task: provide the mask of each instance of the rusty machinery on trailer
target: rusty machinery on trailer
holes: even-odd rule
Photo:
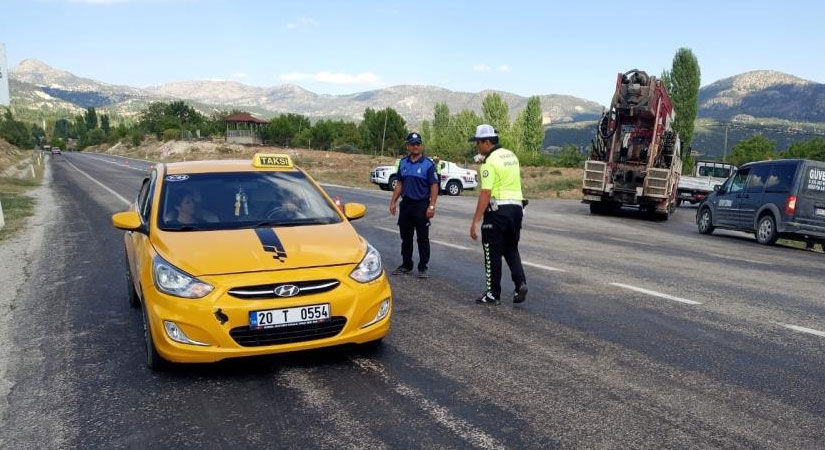
[[[671,126],[674,116],[673,106],[663,82],[643,71],[635,69],[617,76],[616,89],[609,108],[599,120],[590,156],[586,162],[583,183],[583,202],[590,204],[591,213],[600,214],[615,210],[624,205],[636,205],[644,212],[666,218],[675,211],[678,180],[681,172],[680,144],[678,136]]]

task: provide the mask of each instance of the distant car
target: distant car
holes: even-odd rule
[[[364,344],[373,349],[390,330],[392,295],[379,253],[349,223],[365,215],[366,206],[351,202],[338,207],[307,173],[294,166],[288,155],[257,154],[252,161],[211,161],[160,163],[149,173],[129,211],[113,215],[113,225],[123,231],[127,266],[125,277],[130,306],[143,308],[144,337],[147,365],[153,369],[164,367],[166,361],[183,363],[208,362],[237,357],[306,350],[343,344]]]
[[[825,243],[825,163],[807,160],[775,160],[746,164],[739,169],[698,207],[696,218],[699,233],[710,234],[717,228],[733,229],[754,233],[758,242],[767,245],[774,244],[780,237],[812,243]]]
[[[51,153],[54,154],[61,154],[61,149],[57,147],[53,147],[51,150]]]
[[[478,185],[478,180],[477,171],[470,169],[465,169],[452,162],[446,161],[439,161],[437,168],[440,181],[440,192],[453,196],[458,196],[465,190],[470,190],[475,189]],[[370,173],[370,181],[378,186],[383,190],[394,190],[397,178],[398,163],[394,166],[379,166],[374,168]]]

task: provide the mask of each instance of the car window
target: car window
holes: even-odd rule
[[[738,171],[731,181],[730,188],[728,191],[730,193],[742,192],[744,190],[745,186],[750,170],[750,168],[746,168]]]
[[[771,171],[771,165],[763,165],[752,168],[750,175],[747,181],[747,185],[745,191],[747,193],[762,193],[765,187],[765,185]]]
[[[258,226],[286,226],[336,223],[342,221],[336,208],[325,198],[314,184],[301,172],[241,172],[235,173],[178,174],[166,176],[162,189],[158,223],[161,229],[186,231],[246,228]]]
[[[729,177],[731,170],[729,167],[723,167],[701,166],[698,171],[698,176],[704,177],[725,178]]]
[[[148,222],[151,214],[152,199],[154,196],[155,188],[157,181],[157,173],[155,170],[150,174],[147,192],[145,202],[141,208],[140,212],[145,222]]]
[[[788,193],[791,191],[795,178],[797,166],[789,164],[779,164],[774,166],[769,177],[767,179],[765,192],[770,193]]]
[[[146,200],[147,200],[150,182],[150,178],[146,177],[143,181],[136,200],[136,204],[138,213],[141,214],[145,207]]]

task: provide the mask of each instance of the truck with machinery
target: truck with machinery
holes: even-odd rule
[[[447,161],[438,161],[437,165],[440,183],[440,192],[445,193],[451,196],[458,196],[465,190],[472,190],[476,188],[478,184],[478,180],[477,171],[470,169],[466,169],[453,162]],[[374,168],[370,173],[370,181],[374,184],[378,185],[381,190],[393,190],[397,179],[396,175],[397,171],[397,162],[394,166],[379,166]]]
[[[713,192],[716,186],[722,185],[737,168],[732,164],[708,161],[698,161],[695,166],[694,172],[693,176],[681,176],[678,185],[678,201],[679,205],[688,202],[692,204],[696,204],[700,203],[709,195]]]
[[[586,162],[583,180],[583,203],[588,203],[592,214],[605,214],[627,205],[638,207],[643,213],[665,219],[675,212],[677,204],[678,184],[682,166],[679,135],[671,128],[674,117],[673,106],[663,82],[641,70],[636,69],[618,74],[615,91],[608,110],[604,112],[598,124],[590,155]]]

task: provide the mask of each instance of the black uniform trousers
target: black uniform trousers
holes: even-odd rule
[[[427,211],[429,204],[429,199],[414,200],[404,198],[400,201],[398,224],[402,241],[401,250],[404,268],[413,269],[413,236],[417,236],[419,259],[418,270],[427,270],[430,256],[429,228],[430,222],[427,216]]]
[[[523,215],[523,211],[521,205],[499,205],[497,211],[488,210],[484,213],[483,222],[481,227],[485,264],[486,285],[487,291],[498,298],[501,293],[502,255],[506,261],[511,273],[512,281],[516,287],[526,282],[525,276],[518,248]]]

